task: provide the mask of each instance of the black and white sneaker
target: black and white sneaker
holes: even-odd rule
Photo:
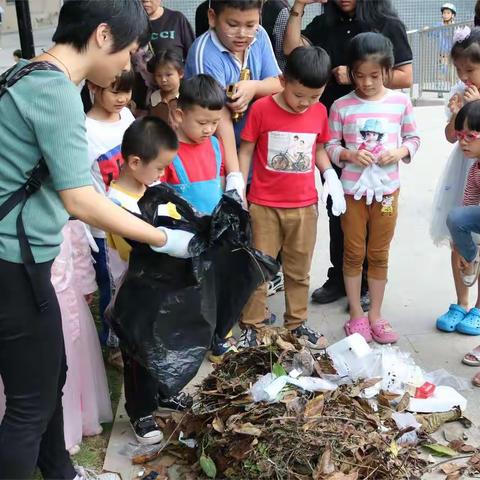
[[[283,272],[279,271],[273,279],[268,283],[267,288],[267,296],[272,296],[278,292],[284,290],[284,277]]]
[[[301,344],[312,349],[319,350],[325,349],[328,345],[326,338],[321,334],[303,324],[290,332],[298,339]]]
[[[242,331],[242,333],[239,341],[237,344],[237,348],[240,349],[250,348],[258,346],[257,338],[257,334],[255,330],[251,328],[247,328]]]
[[[166,399],[159,399],[158,402],[157,414],[161,416],[163,414],[167,414],[178,411],[183,411],[193,406],[193,400],[192,396],[184,392],[180,392],[180,393],[176,395]]]
[[[146,445],[151,445],[159,443],[163,440],[163,434],[152,415],[148,415],[150,416],[143,417],[131,423],[133,429],[138,443]]]

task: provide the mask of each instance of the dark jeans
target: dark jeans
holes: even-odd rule
[[[330,257],[330,261],[332,265],[328,270],[327,276],[328,278],[328,283],[332,284],[341,289],[344,289],[343,266],[344,244],[344,237],[341,225],[341,216],[334,216],[332,212],[332,201],[330,196],[329,196],[326,204],[329,221],[329,231],[330,239],[329,243]],[[363,266],[362,279],[362,293],[368,291],[367,274],[368,267],[366,259]],[[341,170],[333,164],[333,167],[340,179],[341,174]]]
[[[51,262],[36,265],[49,307],[41,314],[36,306],[24,266],[0,260],[0,374],[4,384],[6,399],[6,412],[0,427],[0,479],[33,479],[35,467],[39,467],[44,479],[71,480],[76,476],[68,453],[65,448],[61,397],[66,375],[66,363],[60,310],[50,278]]]
[[[122,349],[122,354],[124,366],[124,383],[126,402],[125,406],[127,414],[132,422],[142,417],[151,415],[156,409],[158,405],[158,382],[152,377],[148,371]]]
[[[99,293],[99,310],[102,326],[102,330],[99,335],[102,345],[105,345],[107,340],[109,330],[109,326],[104,317],[105,311],[111,301],[112,289],[112,282],[110,272],[108,266],[108,262],[107,241],[103,238],[94,238],[100,252],[94,252],[92,249],[92,255],[95,261],[94,266]]]

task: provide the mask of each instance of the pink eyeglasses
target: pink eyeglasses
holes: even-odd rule
[[[455,131],[455,135],[458,141],[464,140],[468,143],[472,142],[476,140],[480,139],[480,132],[464,131]]]

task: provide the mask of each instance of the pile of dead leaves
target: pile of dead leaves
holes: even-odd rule
[[[376,409],[360,395],[379,380],[368,380],[352,385],[343,385],[331,392],[313,394],[294,387],[284,391],[282,399],[277,403],[254,403],[248,391],[259,377],[276,369],[290,371],[294,356],[303,349],[287,331],[269,330],[264,337],[262,346],[227,355],[223,362],[204,380],[193,408],[187,415],[175,416],[175,430],[197,440],[197,450],[184,448],[188,455],[195,454],[200,475],[209,478],[241,480],[275,479],[352,480],[360,479],[383,480],[419,479],[428,466],[414,446],[401,446],[396,442],[406,431],[399,431],[391,417],[392,411],[405,409],[408,399],[397,399],[395,410],[391,403],[396,396],[381,391]],[[335,373],[326,355],[312,358],[312,376]]]

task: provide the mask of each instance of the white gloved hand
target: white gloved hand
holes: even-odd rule
[[[380,166],[373,164],[364,169],[359,179],[354,186],[352,190],[354,194],[354,199],[359,200],[364,194],[366,197],[366,204],[371,205],[374,197],[377,202],[381,202],[390,179],[388,175]]]
[[[158,230],[162,230],[165,234],[167,238],[165,245],[161,247],[150,246],[155,252],[162,253],[175,257],[184,259],[189,258],[192,256],[189,252],[189,244],[194,235],[193,233],[182,230],[176,230],[163,227],[157,227]]]
[[[232,172],[227,175],[226,180],[226,184],[225,191],[236,190],[238,194],[242,200],[242,202],[245,202],[245,191],[246,187],[245,182],[243,176],[241,172]]]
[[[329,168],[323,172],[323,175],[325,182],[323,186],[322,197],[321,197],[323,202],[325,203],[329,194],[332,199],[332,212],[334,216],[338,216],[346,212],[346,203],[343,188],[341,183],[334,169],[333,168]]]

